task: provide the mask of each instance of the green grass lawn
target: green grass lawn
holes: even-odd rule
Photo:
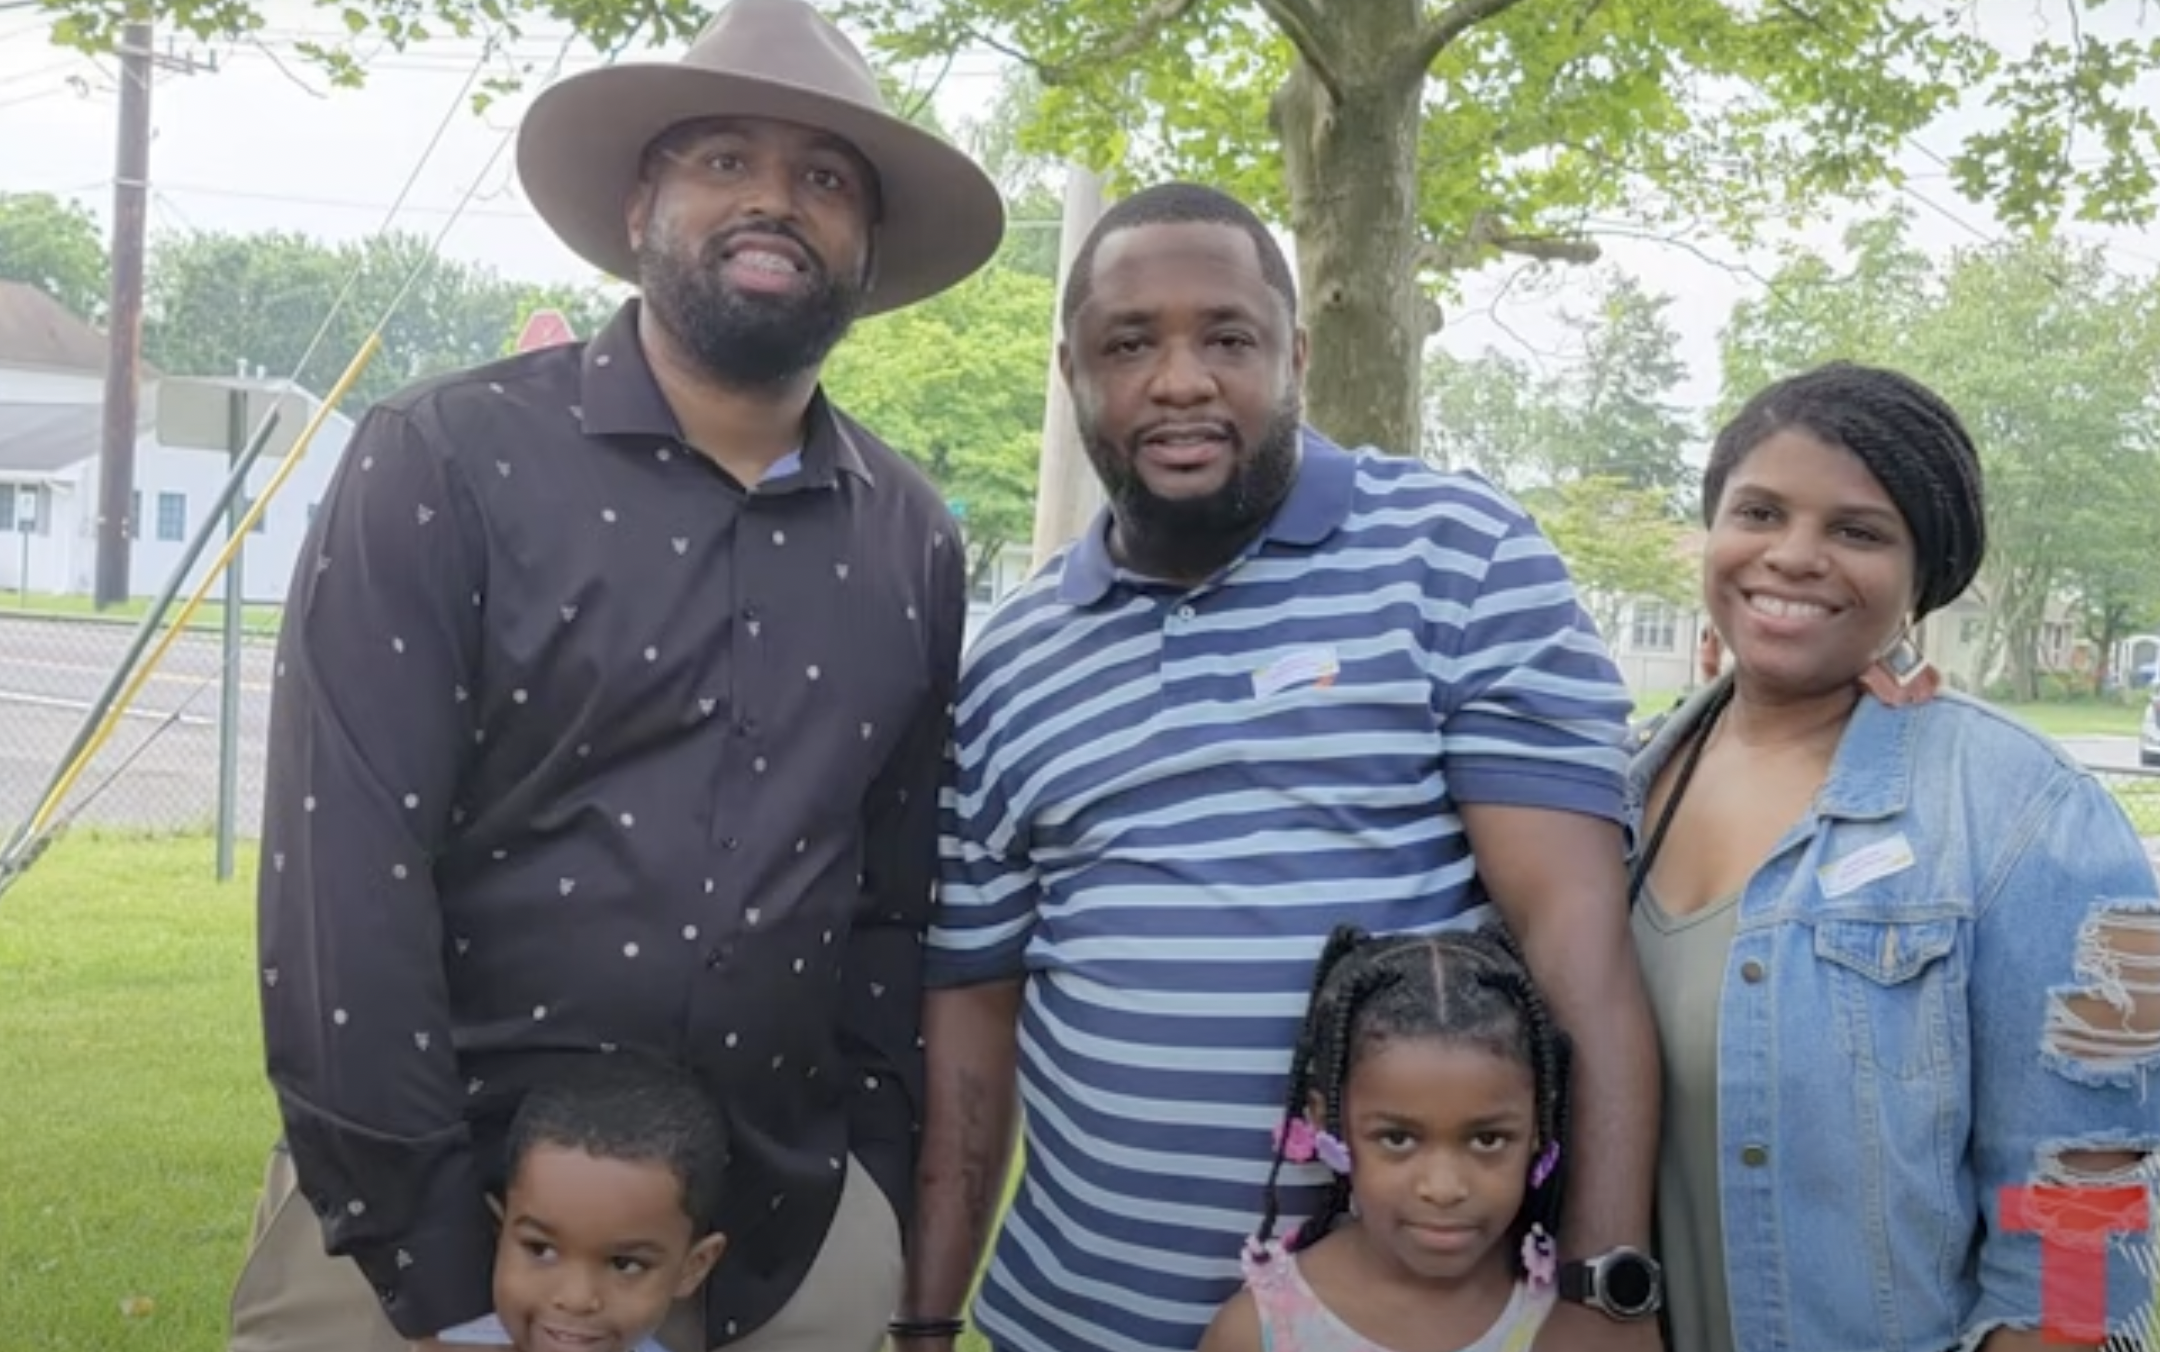
[[[242,875],[229,885],[215,883],[210,839],[79,835],[60,842],[0,901],[0,1235],[0,1352],[221,1352],[228,1306],[268,1148],[279,1130],[262,1067],[254,977],[253,854],[242,850]],[[962,1352],[988,1352],[969,1338]]]
[[[0,618],[15,614],[103,617],[138,623],[150,608],[148,598],[135,598],[101,610],[89,596],[74,595],[24,594],[11,590],[0,590]],[[243,609],[242,624],[245,633],[260,635],[275,635],[282,619],[282,606],[251,603]],[[207,599],[190,618],[189,629],[222,630],[224,607],[220,601]],[[167,623],[178,614],[186,599],[185,593],[176,597],[164,616]],[[213,589],[222,595],[222,581]]]
[[[2136,737],[2145,705],[2141,700],[2133,704],[2100,703],[2047,703],[2002,705],[2005,711],[2023,720],[2036,729],[2052,737],[2111,736]]]
[[[253,982],[251,886],[214,882],[212,845],[205,839],[119,839],[80,835],[58,845],[0,900],[0,1143],[0,1343],[11,1352],[99,1352],[123,1348],[210,1352],[222,1347],[230,1283],[241,1259],[255,1193],[277,1122],[262,1077]]]

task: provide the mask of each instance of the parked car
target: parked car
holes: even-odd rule
[[[2156,689],[2149,700],[2141,724],[2139,739],[2139,760],[2143,767],[2160,767],[2160,689]]]

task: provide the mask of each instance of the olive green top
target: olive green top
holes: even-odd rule
[[[1733,1352],[1735,1345],[1724,1263],[1719,1186],[1718,1099],[1718,1009],[1739,912],[1737,892],[1686,917],[1670,917],[1646,886],[1632,914],[1632,930],[1657,1028],[1663,1071],[1662,1125],[1656,1195],[1656,1245],[1665,1276],[1671,1352]]]

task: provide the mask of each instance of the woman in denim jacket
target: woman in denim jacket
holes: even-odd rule
[[[1911,642],[1916,620],[1958,598],[1979,570],[1985,546],[1979,458],[1955,414],[1933,393],[1894,373],[1839,363],[1765,389],[1718,436],[1705,476],[1704,599],[1734,668],[1667,721],[1637,757],[1634,933],[1659,1021],[1666,1084],[1657,1217],[1673,1352],[2022,1352],[2042,1346],[2042,1244],[2033,1222],[2052,1200],[2018,1190],[2083,1182],[2151,1187],[2160,1109],[2160,899],[2142,843],[2106,790],[2046,739],[1984,705],[1944,691]],[[2106,1331],[2141,1330],[2155,1291],[2147,1236],[2118,1236],[2106,1264]],[[2053,1296],[2046,1328],[2097,1345],[2102,1292],[2085,1281],[2088,1314]]]

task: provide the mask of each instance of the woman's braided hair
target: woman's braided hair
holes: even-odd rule
[[[1533,1073],[1538,1148],[1566,1141],[1570,1042],[1553,1020],[1510,933],[1496,924],[1481,928],[1416,935],[1372,936],[1352,926],[1338,927],[1330,936],[1316,965],[1306,1016],[1300,1031],[1284,1101],[1283,1138],[1316,1094],[1324,1106],[1323,1130],[1344,1138],[1344,1091],[1352,1071],[1364,1054],[1389,1039],[1431,1037],[1474,1045],[1526,1066]],[[1529,1187],[1515,1228],[1519,1233],[1535,1223],[1556,1237],[1565,1159],[1541,1183]],[[1303,1250],[1324,1237],[1346,1212],[1352,1195],[1349,1177],[1336,1177],[1314,1218],[1298,1231],[1290,1247]],[[1280,1218],[1279,1179],[1285,1156],[1279,1144],[1268,1177],[1258,1243],[1266,1247]]]
[[[1883,487],[1912,533],[1915,558],[1915,620],[1956,600],[1975,579],[1987,551],[1982,465],[1973,441],[1955,411],[1935,391],[1896,371],[1835,361],[1778,382],[1757,393],[1717,435],[1704,473],[1702,507],[1706,527],[1714,524],[1726,480],[1747,454],[1780,431],[1799,430],[1855,455]]]

